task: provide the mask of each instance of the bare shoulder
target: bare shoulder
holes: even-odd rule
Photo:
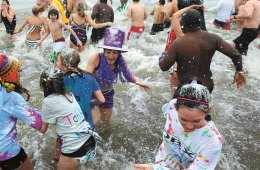
[[[133,4],[130,4],[128,7],[128,9],[132,9],[133,8]]]
[[[88,60],[90,64],[98,65],[99,61],[99,53],[94,53],[96,54],[91,55]]]
[[[10,7],[9,8],[9,13],[14,14],[15,14],[14,9]]]
[[[93,73],[95,69],[99,64],[100,60],[99,57],[99,53],[96,53],[92,55],[88,58],[88,61],[86,69],[87,72]]]

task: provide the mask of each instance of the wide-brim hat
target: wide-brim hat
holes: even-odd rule
[[[20,68],[20,66],[19,62],[16,58],[5,55],[0,53],[0,81],[11,82],[9,83],[14,83],[18,81],[18,76]]]
[[[113,28],[109,27],[111,28],[106,28],[104,35],[104,41],[103,45],[97,47],[100,48],[115,50],[123,52],[127,52],[128,51],[124,46],[125,36],[125,32],[117,28]]]

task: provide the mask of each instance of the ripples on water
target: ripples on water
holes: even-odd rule
[[[88,163],[83,169],[103,170],[106,169],[112,170],[133,169],[133,163],[140,163],[153,162],[160,143],[161,143],[162,131],[165,121],[159,113],[163,104],[170,100],[171,96],[168,80],[168,74],[161,71],[158,66],[158,58],[164,48],[167,35],[166,31],[160,33],[153,37],[148,33],[152,25],[152,19],[150,16],[146,21],[146,31],[140,40],[128,44],[129,52],[124,54],[130,68],[141,79],[152,86],[152,90],[146,92],[133,84],[116,84],[115,106],[111,123],[109,127],[100,127],[100,135],[104,138],[97,150],[97,158],[93,161]],[[247,86],[243,88],[237,89],[232,85],[234,70],[233,64],[229,58],[217,52],[214,57],[211,65],[215,86],[212,97],[213,119],[224,138],[223,151],[222,157],[217,169],[221,170],[250,169],[259,169],[260,136],[259,135],[260,125],[259,108],[260,104],[259,75],[260,70],[259,66],[260,60],[256,42],[253,42],[250,46],[248,54],[244,59],[244,64],[247,71]],[[41,70],[52,65],[48,63],[52,42],[50,37],[45,41],[40,49],[28,51],[24,43],[26,30],[13,40],[5,35],[3,24],[0,24],[0,42],[1,52],[5,52],[18,58],[22,64],[22,84],[29,89],[32,97],[30,101],[36,107],[40,108],[43,96],[39,88],[39,77]],[[18,123],[19,142],[23,146],[35,165],[35,169],[51,169],[51,160],[53,157],[54,142],[56,137],[53,129],[49,129],[44,136],[21,123]],[[240,33],[235,31],[229,32],[214,28],[211,24],[214,19],[214,14],[207,13],[206,18],[208,30],[218,34],[230,42]],[[30,15],[30,8],[26,5],[31,4],[35,1],[29,0],[21,4],[20,1],[16,0],[12,3],[16,10],[19,26],[26,16]],[[81,66],[85,67],[89,56],[94,53],[102,50],[90,45],[81,55],[82,59]],[[126,31],[129,29],[130,25],[122,20],[124,16],[116,14],[116,26]],[[152,8],[151,1],[145,0],[149,10]],[[208,6],[213,5],[215,1],[205,2]],[[88,31],[89,38],[92,31]],[[152,1],[154,5],[158,1]]]

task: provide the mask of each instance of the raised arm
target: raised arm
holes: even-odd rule
[[[190,9],[202,8],[201,7],[203,6],[201,5],[192,5],[188,7],[187,7],[177,11],[177,12],[174,13],[172,18],[171,25],[171,29],[175,31],[177,37],[179,37],[183,36],[184,33],[183,32],[181,28],[180,21],[180,19],[184,13]]]
[[[6,15],[7,18],[9,22],[12,22],[15,14],[13,9],[10,7],[9,8],[9,12],[7,8],[2,8],[1,12],[5,15]]]

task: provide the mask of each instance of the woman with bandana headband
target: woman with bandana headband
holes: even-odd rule
[[[210,109],[209,105],[210,99],[210,94],[206,86],[199,84],[197,80],[193,80],[192,82],[181,87],[177,94],[177,98],[173,99],[162,107],[162,111],[166,121],[163,134],[163,140],[155,159],[155,164],[136,164],[135,166],[136,170],[170,170],[189,169],[193,170],[201,169],[214,170],[221,156],[222,142],[222,138],[218,130],[213,122],[209,113]]]

